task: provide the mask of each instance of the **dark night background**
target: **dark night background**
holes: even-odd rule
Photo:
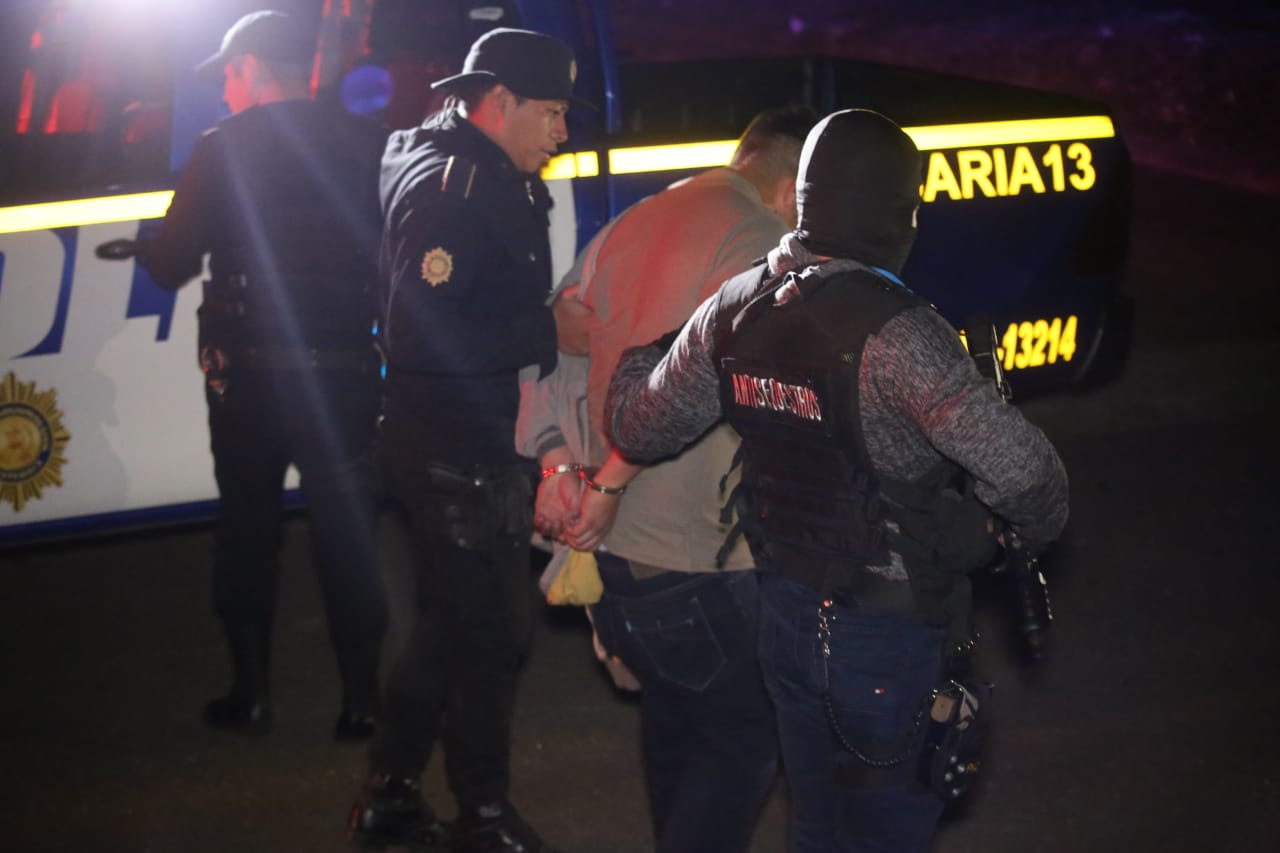
[[[821,52],[960,74],[1095,98],[1109,105],[1138,163],[1211,179],[1280,195],[1280,11],[1267,0],[1202,0],[1178,3],[1149,0],[1030,2],[1011,0],[942,3],[937,0],[811,0],[787,4],[769,0],[653,0],[610,0],[619,53],[650,58],[685,58]]]

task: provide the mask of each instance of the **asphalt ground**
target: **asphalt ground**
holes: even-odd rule
[[[1280,632],[1276,628],[1280,567],[1273,542],[1280,506],[1277,490],[1278,310],[1274,249],[1280,242],[1280,200],[1164,173],[1138,172],[1130,285],[1140,312],[1137,345],[1125,375],[1104,388],[1027,402],[1022,408],[1055,439],[1072,478],[1072,518],[1063,540],[1046,559],[1056,613],[1053,657],[1034,671],[1017,663],[1000,608],[991,600],[981,610],[986,672],[996,686],[996,723],[981,784],[964,808],[946,817],[935,850],[948,852],[1271,851],[1280,835]],[[0,553],[0,674],[0,850],[199,853],[345,850],[343,819],[365,771],[364,749],[330,742],[338,688],[308,551],[304,517],[288,523],[275,651],[275,732],[250,740],[204,729],[199,709],[229,681],[228,662],[209,603],[210,529],[203,525]],[[514,721],[513,798],[528,819],[567,853],[627,853],[651,849],[639,764],[636,704],[615,692],[589,652],[587,625],[577,611],[542,606]],[[784,850],[785,786],[780,781],[758,827],[754,851]],[[437,759],[427,773],[427,795],[446,815],[452,811]],[[405,577],[392,559],[392,586],[400,591],[393,645],[403,634]],[[389,536],[388,556],[401,551]]]

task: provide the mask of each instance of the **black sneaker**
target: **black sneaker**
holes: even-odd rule
[[[449,827],[435,815],[422,799],[418,786],[414,781],[375,773],[370,779],[353,805],[348,818],[349,839],[358,846],[380,848],[389,845],[405,846],[426,853],[445,853],[448,849]]]
[[[545,843],[523,819],[509,802],[502,801],[473,810],[464,809],[454,825],[453,846],[454,853],[559,853],[556,849]]]

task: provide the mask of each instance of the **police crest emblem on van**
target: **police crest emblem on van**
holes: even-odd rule
[[[15,374],[9,371],[0,382],[0,502],[10,502],[15,512],[21,511],[27,500],[40,498],[45,487],[62,485],[61,468],[66,462],[63,452],[70,438],[61,421],[62,415],[56,405],[56,390],[37,391],[34,383],[19,383]]]

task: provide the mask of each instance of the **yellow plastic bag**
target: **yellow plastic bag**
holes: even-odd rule
[[[566,560],[547,591],[546,596],[548,603],[554,605],[588,605],[600,601],[603,589],[594,553],[570,549]]]

